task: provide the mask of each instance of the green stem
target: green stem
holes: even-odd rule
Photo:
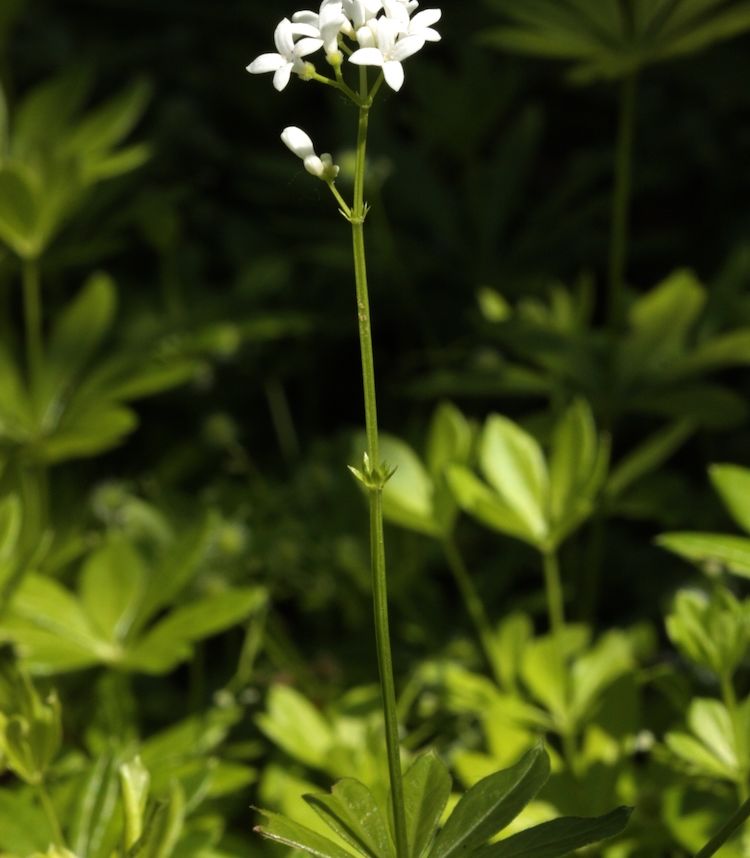
[[[360,101],[354,187],[354,199],[351,218],[357,306],[363,383],[369,473],[374,476],[369,487],[369,496],[374,615],[376,643],[385,725],[385,733],[395,833],[397,858],[407,858],[408,851],[398,728],[398,719],[389,630],[387,588],[382,505],[382,488],[384,480],[380,463],[374,364],[364,237],[364,224],[366,213],[364,198],[365,163],[369,117],[367,71],[364,67],[360,71]]]
[[[61,849],[66,848],[61,826],[55,809],[48,792],[45,784],[42,782],[35,786],[36,793],[51,829],[55,845]]]
[[[748,789],[748,783],[746,757],[746,743],[744,737],[744,730],[731,675],[722,675],[721,682],[722,698],[730,717],[732,725],[734,741],[737,758],[741,766],[740,779],[737,785],[738,798],[741,804],[750,797]]]
[[[473,621],[487,661],[498,684],[503,685],[502,677],[495,651],[495,640],[489,620],[485,611],[484,606],[453,538],[448,536],[443,543],[444,554],[462,597],[467,611]]]
[[[550,629],[553,635],[558,636],[563,629],[565,624],[563,593],[561,583],[559,565],[556,552],[552,549],[542,552],[546,595],[549,623]]]
[[[609,320],[611,328],[619,328],[623,319],[628,240],[629,236],[629,216],[632,188],[632,169],[636,96],[636,76],[633,72],[623,80],[620,99],[620,109],[615,160],[615,175],[612,212],[612,226],[609,265]]]
[[[744,802],[727,822],[696,855],[695,858],[709,858],[715,854],[741,827],[750,816],[750,798]]]
[[[23,264],[23,291],[27,365],[28,381],[32,389],[39,382],[43,361],[42,320],[42,305],[38,262],[33,259],[26,259]]]

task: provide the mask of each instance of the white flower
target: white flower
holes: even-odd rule
[[[278,53],[267,53],[256,58],[247,68],[248,73],[256,74],[274,72],[274,87],[279,91],[283,90],[288,84],[293,71],[301,75],[305,70],[305,64],[301,58],[319,49],[324,44],[318,30],[306,23],[292,24],[286,17],[277,26],[273,37]],[[294,42],[295,36],[304,36],[298,42]]]
[[[418,13],[410,20],[406,33],[411,36],[411,35],[420,37],[427,42],[436,42],[441,40],[441,36],[432,26],[440,20],[442,14],[440,9],[427,9]]]
[[[428,9],[418,13],[411,18],[411,15],[418,5],[416,2],[407,3],[402,0],[384,0],[385,15],[397,23],[399,32],[404,35],[418,35],[426,41],[435,42],[440,41],[441,37],[439,33],[432,26],[439,21],[442,13],[440,9]]]
[[[281,139],[289,149],[303,161],[305,169],[312,175],[326,182],[332,182],[337,177],[340,168],[333,164],[332,156],[326,152],[318,156],[315,152],[313,142],[307,133],[297,127],[286,127],[281,135]]]
[[[343,10],[346,17],[346,23],[342,31],[351,38],[355,38],[358,30],[377,17],[377,16],[383,8],[383,4],[382,0],[342,0]],[[324,0],[324,5],[328,2],[332,2],[332,0]]]
[[[342,4],[339,0],[335,2],[327,2],[323,1],[319,13],[308,11],[302,11],[294,14],[292,20],[298,24],[310,26],[321,40],[327,57],[340,59],[340,53],[338,49],[338,37],[348,22],[343,13]]]
[[[350,61],[356,64],[382,67],[385,80],[393,90],[398,91],[403,84],[404,76],[402,61],[420,50],[425,45],[425,39],[417,35],[400,35],[399,23],[384,15],[369,25],[374,34],[376,46],[360,48],[351,55]]]

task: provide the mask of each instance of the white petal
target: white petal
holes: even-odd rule
[[[285,18],[278,24],[274,33],[274,39],[278,52],[283,56],[290,58],[294,48],[294,42],[291,22]]]
[[[292,126],[284,129],[280,137],[284,143],[294,154],[303,159],[314,154],[314,146],[312,141],[308,134],[298,127]]]
[[[277,70],[274,76],[273,84],[277,91],[282,91],[288,85],[291,75],[293,67],[293,63],[288,63]]]
[[[385,57],[389,57],[394,47],[399,31],[397,23],[386,17],[382,17],[377,20],[375,29],[377,41],[377,46]]]
[[[288,62],[287,60],[278,53],[267,53],[256,58],[251,64],[247,66],[247,71],[253,74],[267,73],[276,71]]]
[[[304,38],[297,42],[294,48],[294,53],[296,57],[304,57],[318,50],[323,44],[323,40],[319,38]]]
[[[419,35],[421,37],[427,42],[437,42],[441,41],[441,36],[439,32],[432,28],[427,28],[420,30]]]
[[[297,24],[304,24],[316,28],[319,26],[319,16],[318,14],[308,10],[303,10],[293,14],[292,21]]]
[[[319,178],[321,178],[324,172],[325,167],[322,161],[318,156],[313,154],[304,159],[304,166],[308,173]]]
[[[314,25],[307,23],[296,23],[291,25],[292,34],[296,37],[303,36],[315,38],[320,36],[318,24]]]
[[[401,38],[394,47],[390,55],[392,59],[400,62],[422,49],[425,42],[424,37],[412,35]]]
[[[442,13],[440,9],[426,9],[416,14],[411,20],[411,27],[412,31],[431,27],[441,19]]]
[[[399,61],[388,61],[383,66],[383,72],[385,80],[389,87],[395,91],[399,91],[403,85],[404,79],[404,72],[403,67]]]
[[[349,57],[349,61],[355,64],[360,65],[383,66],[384,62],[383,54],[376,48],[363,48],[356,51]]]

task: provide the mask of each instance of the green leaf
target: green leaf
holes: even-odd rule
[[[91,74],[83,65],[69,67],[63,74],[58,75],[36,87],[25,97],[14,116],[12,147],[12,154],[20,160],[27,161],[49,153],[66,133],[76,114],[82,106],[91,85]]]
[[[381,436],[381,458],[390,470],[395,468],[395,473],[387,482],[383,491],[383,513],[386,519],[405,528],[432,536],[439,535],[439,528],[434,519],[433,500],[434,487],[431,479],[416,453],[404,442],[392,436]]]
[[[262,588],[236,588],[203,598],[195,602],[175,609],[149,631],[123,655],[123,664],[132,669],[154,674],[165,673],[190,656],[194,642],[226,630],[244,620],[265,602],[267,592]]]
[[[451,792],[451,777],[446,766],[434,752],[429,752],[418,757],[404,774],[403,787],[409,854],[409,858],[422,858],[431,845]]]
[[[13,629],[19,626],[12,620],[23,620],[31,626],[55,635],[61,639],[77,646],[84,652],[91,653],[96,651],[100,642],[97,635],[79,602],[62,585],[51,579],[32,573],[26,577],[14,596],[7,621],[13,639]]]
[[[275,685],[270,688],[267,703],[267,711],[256,718],[259,727],[269,739],[295,758],[306,764],[317,768],[325,764],[334,741],[333,732],[327,721],[316,707],[297,691],[289,687],[281,685]]]
[[[200,520],[192,523],[181,537],[171,543],[157,560],[146,580],[146,587],[133,625],[134,631],[139,631],[154,615],[177,599],[199,572],[205,560],[215,535],[216,520],[212,514],[205,514]]]
[[[722,568],[741,577],[750,578],[750,538],[719,534],[682,532],[661,534],[656,541],[658,545],[686,559],[709,569]]]
[[[524,652],[521,670],[521,675],[525,684],[535,699],[545,706],[559,724],[566,724],[569,718],[571,705],[570,696],[570,678],[565,661],[565,654],[557,640],[549,635],[529,642]]]
[[[33,188],[21,172],[9,166],[0,167],[0,240],[4,241],[17,255],[25,259],[31,259],[38,255],[41,249],[37,243],[37,225],[39,213],[36,197]]]
[[[561,858],[576,850],[612,837],[620,833],[627,825],[632,809],[625,807],[621,807],[603,816],[591,818],[567,817],[547,822],[485,847],[474,853],[474,858]]]
[[[95,353],[111,326],[116,308],[116,291],[113,280],[105,274],[97,274],[90,277],[74,300],[66,307],[57,319],[52,330],[47,354],[45,388],[47,397],[60,397],[66,393],[66,389]]]
[[[617,631],[611,631],[602,636],[592,648],[577,658],[571,670],[572,702],[572,716],[579,722],[594,713],[597,700],[606,689],[621,677],[634,669],[635,665],[630,643],[626,635]]]
[[[388,830],[386,819],[369,789],[356,779],[346,778],[335,783],[330,793],[308,794],[302,797],[313,808],[330,828],[358,852],[368,858],[388,858],[395,854]]]
[[[471,426],[458,408],[450,403],[444,402],[437,407],[431,422],[427,441],[426,460],[428,469],[433,478],[442,474],[449,464],[464,464],[470,459],[473,437]]]
[[[695,431],[695,427],[691,421],[682,420],[671,424],[657,431],[624,457],[611,472],[606,485],[606,494],[611,498],[616,498],[645,476],[661,467]]]
[[[16,569],[18,542],[20,537],[22,525],[22,510],[21,503],[18,497],[14,495],[10,495],[0,500],[0,589],[6,578]]]
[[[291,820],[269,811],[259,810],[268,822],[255,827],[254,830],[266,838],[320,858],[352,858],[352,853],[342,848],[327,838]]]
[[[115,533],[110,535],[102,548],[92,553],[84,564],[80,580],[80,599],[92,625],[105,641],[120,642],[127,638],[137,614],[148,576],[146,569],[140,556],[124,535]]]
[[[553,522],[561,520],[573,505],[577,505],[589,482],[597,457],[598,440],[595,423],[589,405],[583,400],[579,399],[567,410],[555,428],[550,458],[550,507]]]
[[[72,818],[71,847],[77,855],[96,856],[105,844],[109,828],[118,812],[118,787],[116,762],[113,753],[104,753],[94,762],[83,783],[75,802],[75,808]]]
[[[492,415],[487,420],[480,440],[479,461],[483,475],[508,505],[525,524],[528,531],[541,543],[548,534],[548,523],[546,519],[546,509],[548,498],[548,477],[544,457],[537,441],[513,421],[499,415]]]
[[[711,481],[734,519],[741,528],[750,533],[750,469],[728,464],[712,465],[709,471]]]
[[[104,406],[87,412],[65,415],[65,425],[54,431],[35,448],[34,453],[41,461],[51,464],[72,459],[96,456],[120,444],[126,436],[133,432],[138,424],[137,416],[131,409],[117,406]]]
[[[0,827],[0,849],[17,855],[27,855],[37,850],[42,851],[53,841],[53,833],[43,812],[28,800],[28,797],[6,788],[0,790],[0,819],[3,823]]]
[[[167,801],[155,806],[145,826],[145,830],[142,839],[132,848],[133,858],[168,858],[172,855],[183,830],[186,812],[185,797],[180,783],[174,782],[171,787]]]
[[[66,147],[69,151],[87,156],[108,150],[120,143],[133,129],[142,116],[150,95],[150,87],[142,80],[136,82],[102,106],[88,114],[66,141]]]
[[[143,834],[144,818],[150,783],[150,776],[148,771],[137,756],[133,760],[121,765],[118,770],[122,803],[124,824],[124,844],[126,849],[130,849]]]
[[[447,469],[447,483],[458,505],[466,512],[490,528],[520,539],[533,545],[537,544],[535,533],[530,529],[528,525],[506,500],[494,491],[465,466],[454,465]]]
[[[743,778],[744,761],[742,752],[738,751],[735,728],[730,713],[721,701],[713,699],[696,699],[691,702],[686,720],[692,735],[676,732],[670,733],[664,738],[668,748],[679,757],[690,771],[739,783]],[[748,735],[748,705],[740,707],[737,728],[743,732],[742,741],[744,745]]]
[[[538,746],[527,753],[515,766],[493,774],[482,780],[466,792],[459,801],[437,838],[430,854],[432,858],[449,858],[454,855],[468,855],[508,825],[534,797],[546,782],[550,772],[549,757],[542,747]]]

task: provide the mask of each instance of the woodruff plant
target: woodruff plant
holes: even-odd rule
[[[340,781],[329,792],[304,797],[334,834],[328,837],[275,813],[261,811],[267,820],[255,830],[270,839],[324,858],[452,858],[458,856],[554,858],[621,832],[631,811],[620,807],[604,817],[556,819],[489,845],[487,841],[511,823],[544,785],[550,773],[549,757],[541,745],[531,750],[514,766],[487,776],[464,794],[441,828],[452,782],[445,764],[431,752],[418,757],[404,775],[401,769],[399,731],[389,631],[386,568],[383,522],[383,489],[393,473],[380,457],[373,350],[365,249],[364,227],[369,208],[365,200],[365,171],[369,115],[384,81],[395,92],[404,84],[403,62],[440,36],[434,27],[442,15],[438,8],[417,12],[417,0],[324,0],[318,12],[302,11],[282,20],[275,30],[276,52],[262,54],[247,67],[250,73],[273,73],[274,88],[281,91],[289,84],[292,75],[336,89],[350,100],[359,112],[353,197],[350,205],[335,186],[339,170],[330,154],[317,154],[311,138],[298,127],[285,128],[281,136],[287,147],[303,161],[305,169],[327,185],[352,229],[354,267],[363,381],[367,446],[361,466],[349,468],[368,492],[376,646],[380,676],[390,787],[390,808],[381,807],[367,786],[350,777]],[[321,74],[307,58],[322,48],[332,76]],[[346,79],[350,64],[358,66],[358,83],[353,87]]]

